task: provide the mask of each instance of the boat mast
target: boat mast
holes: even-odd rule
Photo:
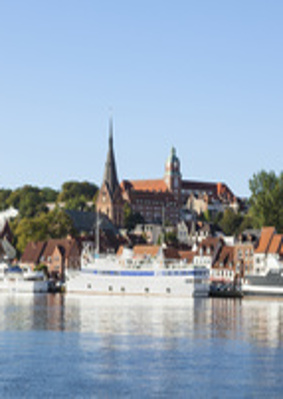
[[[100,231],[99,226],[100,222],[99,217],[99,211],[96,211],[96,251],[95,251],[97,255],[99,255],[100,249]]]

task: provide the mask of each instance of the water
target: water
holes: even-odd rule
[[[263,300],[195,299],[180,300],[171,298],[67,296],[53,295],[12,295],[0,294],[0,398],[7,398],[189,398],[279,398],[283,396],[283,300]]]

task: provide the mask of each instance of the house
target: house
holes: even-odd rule
[[[235,249],[234,246],[230,246],[224,245],[221,249],[215,261],[212,265],[210,275],[212,281],[225,282],[233,282],[237,274],[237,270],[235,269],[234,254]]]
[[[263,227],[260,236],[258,245],[254,251],[254,255],[253,274],[264,274],[270,269],[278,269],[278,267],[283,266],[281,262],[283,257],[283,235],[277,233],[275,227]]]
[[[49,275],[59,278],[64,278],[65,269],[80,269],[80,255],[81,253],[80,246],[76,239],[72,238],[66,238],[64,239],[51,239],[47,241],[39,242],[32,242],[28,243],[23,254],[20,262],[21,266],[26,265],[33,269],[40,264],[46,265],[48,270]]]
[[[200,221],[196,221],[192,220],[188,221],[182,220],[177,225],[177,236],[179,243],[187,245],[192,247],[210,236],[213,236],[215,232],[213,227],[209,223]]]
[[[249,274],[253,272],[254,258],[254,250],[258,243],[258,240],[260,235],[259,231],[255,230],[246,230],[238,236],[235,242],[234,247],[235,247],[234,254],[234,261],[237,272],[243,277],[245,274]]]
[[[213,265],[216,261],[224,244],[224,242],[222,238],[216,237],[209,237],[201,241],[201,242],[198,247],[194,256],[193,263],[197,266],[206,266],[210,271]]]

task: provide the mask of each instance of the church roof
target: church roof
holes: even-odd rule
[[[109,132],[109,144],[107,158],[105,166],[104,176],[103,183],[105,183],[108,189],[111,196],[112,198],[118,186],[119,186],[115,160],[113,146],[113,131],[112,120],[110,121]]]
[[[124,180],[121,185],[123,189],[131,189],[135,191],[145,191],[160,192],[164,192],[168,191],[168,187],[163,179],[157,179],[153,180]]]

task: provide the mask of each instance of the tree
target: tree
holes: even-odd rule
[[[46,212],[47,210],[45,203],[45,199],[41,196],[41,190],[37,187],[26,185],[21,188],[19,188],[12,192],[7,199],[6,202],[8,206],[12,206],[19,210],[20,217],[32,217],[37,215],[42,212]]]
[[[12,192],[12,190],[8,189],[1,189],[0,192],[0,211],[2,211],[8,208],[9,206],[7,202],[7,198],[8,199]]]
[[[283,232],[283,172],[278,176],[272,171],[270,172],[262,171],[253,175],[252,179],[249,182],[249,187],[251,192],[250,203],[250,213],[253,223],[253,227],[260,228],[264,226],[274,226],[278,232]]]
[[[43,200],[45,203],[49,203],[56,202],[59,194],[59,192],[53,189],[48,187],[44,187],[41,191],[41,196]]]
[[[129,231],[134,229],[137,224],[142,224],[144,223],[144,219],[142,215],[139,213],[134,213],[128,203],[125,203],[124,208],[124,224],[125,228]]]
[[[88,182],[84,182],[68,181],[70,182],[66,182],[62,185],[62,189],[59,195],[58,200],[58,201],[63,202],[74,199],[75,198],[79,198],[82,196],[84,197],[86,201],[92,201],[98,189],[96,185]]]
[[[168,231],[170,232],[166,232],[165,235],[164,239],[167,245],[177,246],[178,244],[178,240],[177,236],[176,231]]]
[[[16,247],[19,252],[23,252],[27,244],[32,241],[43,241],[52,238],[61,238],[65,237],[69,234],[74,236],[75,232],[72,221],[68,215],[61,209],[56,208],[48,213],[44,213],[32,218],[20,218],[12,222],[12,230],[14,234]]]
[[[229,236],[231,235],[238,234],[239,230],[239,228],[243,220],[243,216],[241,214],[237,213],[230,208],[227,208],[224,212],[223,216],[219,223],[219,227],[221,228],[224,233],[224,234]]]
[[[89,209],[86,199],[82,194],[80,197],[75,197],[66,201],[64,208],[69,210],[88,211]]]

